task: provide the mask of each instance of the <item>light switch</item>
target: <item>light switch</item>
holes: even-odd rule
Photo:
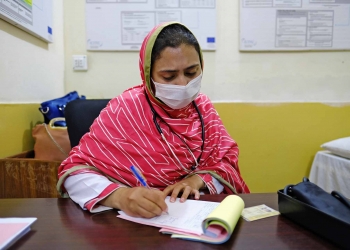
[[[73,70],[78,71],[87,71],[88,68],[87,63],[87,56],[85,55],[73,55]]]

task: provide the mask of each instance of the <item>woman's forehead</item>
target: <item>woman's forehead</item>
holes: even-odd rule
[[[200,65],[200,59],[198,53],[194,47],[194,46],[183,44],[176,48],[167,47],[161,52],[159,57],[154,61],[153,66],[154,70],[158,71],[167,70],[174,70],[185,69],[194,65]]]

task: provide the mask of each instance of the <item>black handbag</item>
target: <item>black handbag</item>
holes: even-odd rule
[[[43,114],[44,118],[44,123],[49,124],[52,119],[60,117],[65,117],[64,112],[64,110],[68,102],[79,99],[86,99],[86,97],[82,95],[80,97],[76,90],[71,92],[62,97],[46,101],[42,103],[41,102],[41,107],[39,107],[39,111]],[[66,125],[65,121],[60,121],[53,124],[56,126],[60,126],[65,127]]]
[[[350,201],[343,195],[337,191],[333,191],[329,193],[325,191],[314,183],[310,182],[308,178],[304,177],[302,182],[298,184],[294,185],[287,185],[284,190],[284,194],[288,195],[321,211],[339,219],[346,222],[350,224]]]
[[[295,222],[301,225],[319,235],[346,249],[350,249],[350,242],[349,238],[350,234],[350,201],[339,192],[335,191],[329,193],[310,181],[305,177],[303,181],[295,185],[287,185],[285,188],[278,191],[278,204],[280,213]]]

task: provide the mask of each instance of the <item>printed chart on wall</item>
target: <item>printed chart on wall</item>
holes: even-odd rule
[[[53,35],[52,26],[52,0],[0,0],[0,17],[10,23],[45,41],[49,42],[53,42],[52,33]]]
[[[240,5],[240,51],[287,50],[350,50],[350,0],[241,0]]]
[[[86,0],[86,19],[87,41],[87,50],[94,50],[108,51],[115,50],[126,50],[131,51],[140,49],[143,39],[152,28],[158,24],[169,21],[177,21],[186,25],[194,34],[197,38],[203,50],[216,50],[216,0]]]

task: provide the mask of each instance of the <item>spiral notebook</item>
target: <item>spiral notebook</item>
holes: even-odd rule
[[[123,219],[142,224],[151,226],[160,227],[160,232],[167,234],[171,234],[171,238],[177,238],[187,240],[198,241],[215,244],[220,244],[226,242],[230,237],[237,223],[244,208],[244,202],[239,196],[233,195],[228,195],[221,203],[195,200],[186,200],[186,202],[180,203],[178,199],[175,203],[170,203],[168,196],[165,200],[168,206],[168,214],[163,215],[149,219],[131,217],[120,211],[117,217]]]
[[[38,219],[36,218],[0,218],[0,248],[1,250],[9,248],[12,244],[20,238],[31,230],[30,226]]]

